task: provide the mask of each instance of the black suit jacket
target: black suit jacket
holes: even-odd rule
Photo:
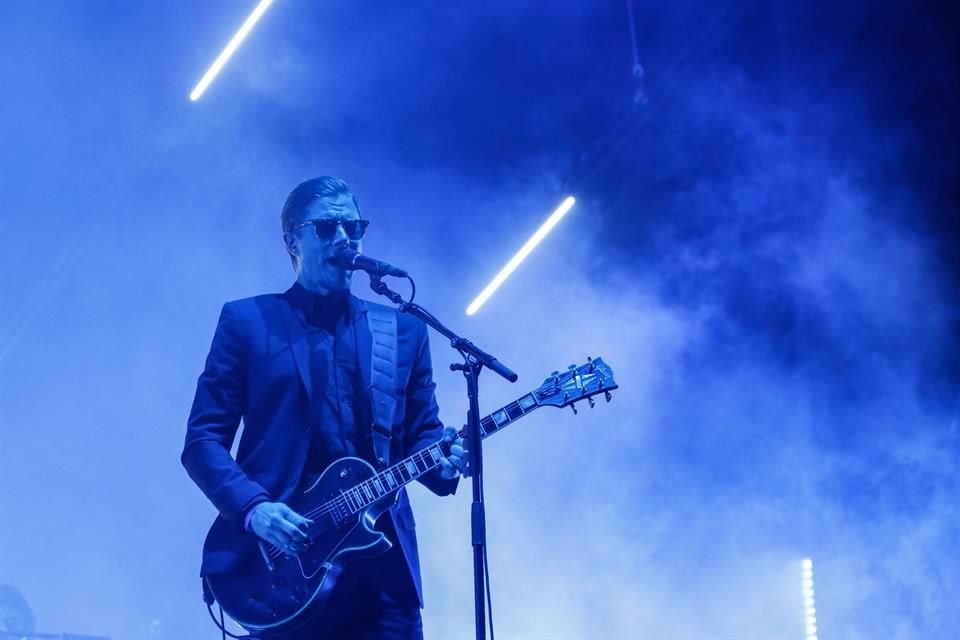
[[[260,500],[286,501],[293,497],[301,481],[309,449],[310,381],[309,348],[303,311],[293,303],[292,289],[282,294],[261,295],[224,304],[204,370],[198,381],[181,460],[187,472],[220,512],[220,517],[240,528],[246,509]],[[396,410],[391,439],[391,459],[396,460],[440,440],[443,427],[438,414],[426,326],[416,318],[398,312]],[[389,511],[421,603],[422,595],[414,517],[404,490]],[[366,321],[366,308],[374,303],[358,300],[363,316],[356,324],[362,400],[369,405],[372,337]],[[208,535],[200,575],[226,570],[237,560],[234,554]],[[458,481],[441,479],[436,473],[424,476],[420,481],[439,496],[454,493]],[[241,419],[244,425],[235,460],[230,453]]]

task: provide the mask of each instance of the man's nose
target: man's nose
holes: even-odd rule
[[[346,247],[349,243],[349,238],[345,230],[342,222],[338,222],[335,228],[334,235],[332,241],[333,244],[338,247]]]

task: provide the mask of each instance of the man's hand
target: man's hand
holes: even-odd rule
[[[250,522],[250,528],[262,539],[272,544],[290,556],[294,556],[306,550],[309,542],[309,538],[306,532],[308,527],[313,521],[303,517],[292,510],[286,504],[278,502],[264,502],[255,506]]]
[[[468,459],[468,453],[463,447],[463,439],[459,437],[455,428],[451,426],[446,426],[443,434],[442,441],[451,443],[449,456],[439,459],[441,477],[445,479],[452,479],[462,474],[465,477],[469,475],[469,469],[467,465]]]

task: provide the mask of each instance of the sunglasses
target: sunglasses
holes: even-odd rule
[[[309,220],[294,227],[293,230],[297,230],[307,226],[313,226],[317,237],[322,240],[328,240],[334,237],[338,226],[342,226],[349,239],[354,241],[362,239],[365,234],[366,229],[370,221],[365,219],[355,220],[347,220],[332,218],[325,218],[323,219]]]

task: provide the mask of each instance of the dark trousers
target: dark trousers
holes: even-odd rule
[[[423,640],[420,606],[411,580],[399,547],[395,547],[382,556],[349,564],[339,579],[333,593],[318,615],[302,628],[288,634],[263,636],[263,640]]]

